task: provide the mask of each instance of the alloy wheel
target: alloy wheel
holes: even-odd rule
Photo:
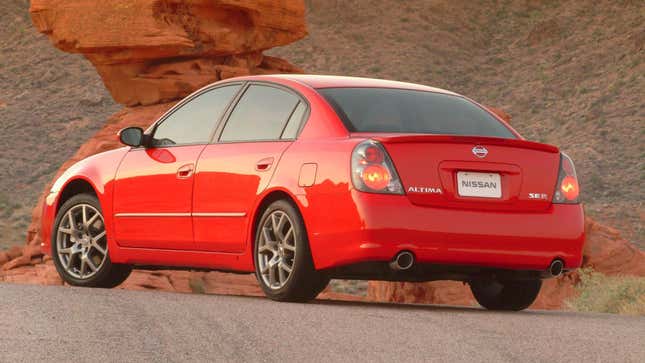
[[[270,288],[276,290],[282,288],[287,282],[293,271],[296,252],[296,232],[292,221],[286,213],[280,210],[276,210],[269,215],[261,227],[261,231],[257,249],[260,274],[265,285]]]
[[[103,216],[93,205],[83,203],[75,205],[69,209],[60,221],[58,226],[56,239],[57,257],[66,273],[75,278],[83,280],[91,278],[103,267],[108,255],[108,250],[105,226]]]

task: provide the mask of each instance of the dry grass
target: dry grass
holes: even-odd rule
[[[645,277],[627,276],[607,276],[589,269],[584,269],[580,271],[581,277],[581,282],[578,288],[581,294],[576,298],[566,304],[573,310],[583,312],[597,312],[645,316]]]

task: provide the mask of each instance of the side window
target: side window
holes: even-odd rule
[[[300,101],[298,97],[291,93],[274,87],[258,85],[251,85],[246,91],[231,114],[221,134],[220,141],[238,141],[279,140],[289,119]]]
[[[240,88],[240,85],[231,85],[216,88],[201,94],[196,97],[176,110],[159,124],[154,133],[152,142],[153,146],[165,146],[176,145],[209,143],[211,133],[214,128],[216,123],[231,100]]]
[[[295,109],[290,117],[288,122],[282,134],[281,139],[295,139],[299,130],[302,120],[307,108],[303,102],[300,102]]]

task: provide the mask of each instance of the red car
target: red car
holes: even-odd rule
[[[479,304],[490,309],[522,310],[537,297],[543,279],[580,267],[584,240],[583,214],[573,162],[555,146],[527,141],[490,110],[463,96],[448,91],[415,84],[360,78],[304,75],[246,76],[214,83],[188,96],[145,131],[132,127],[120,131],[120,140],[127,146],[90,157],[72,166],[54,184],[44,206],[43,241],[63,279],[74,286],[113,287],[125,280],[133,267],[163,266],[255,273],[259,284],[269,298],[282,301],[305,301],[315,298],[333,278],[402,281],[458,280],[468,282]]]

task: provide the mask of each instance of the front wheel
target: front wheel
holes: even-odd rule
[[[62,279],[71,285],[77,286],[110,288],[118,286],[130,275],[131,267],[127,265],[112,264],[109,256],[106,230],[100,204],[95,196],[87,194],[79,194],[66,201],[60,208],[56,218],[52,235],[52,256],[57,270]]]
[[[476,280],[469,283],[472,293],[480,305],[489,310],[506,310],[517,311],[526,309],[534,302],[538,295],[542,284],[542,280],[516,280],[508,281],[486,280]]]
[[[290,202],[279,200],[270,205],[264,212],[257,227],[254,248],[254,255],[257,279],[261,288],[269,298],[279,301],[304,302],[314,299],[329,283],[329,278],[324,274],[315,270],[312,259],[304,223],[297,209]]]

